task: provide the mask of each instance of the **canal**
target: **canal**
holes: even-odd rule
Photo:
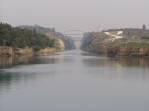
[[[76,49],[71,51],[59,52],[54,55],[50,56],[44,56],[36,57],[31,60],[26,63],[28,64],[15,65],[11,67],[4,67],[0,69],[0,111],[149,111],[149,60],[141,58],[110,58],[99,56]]]

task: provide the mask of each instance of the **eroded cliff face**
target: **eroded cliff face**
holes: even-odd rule
[[[48,48],[41,49],[38,51],[36,51],[34,55],[41,56],[47,56],[55,53],[56,51],[56,49],[54,48],[46,47]]]
[[[87,51],[93,52],[104,55],[109,56],[149,56],[149,31],[143,31],[138,29],[134,30],[136,29],[125,30],[127,29],[123,30],[119,30],[99,32],[95,32],[89,33],[85,35],[82,41],[82,44],[81,49]]]
[[[57,49],[62,51],[65,50],[71,50],[76,48],[75,45],[74,41],[71,37],[65,36],[62,34],[58,32],[48,32],[46,33],[45,33],[48,37],[54,39],[56,42],[56,48],[59,48]]]
[[[34,55],[34,52],[32,48],[26,47],[24,48],[17,48],[13,49],[15,55]]]
[[[13,56],[14,55],[14,51],[13,48],[9,47],[0,47],[0,56]]]
[[[58,51],[63,51],[67,48],[65,48],[65,44],[63,40],[58,38],[57,38],[55,43],[56,45],[55,49],[54,47],[48,47],[38,50],[33,50],[33,48],[26,47],[24,48],[19,48],[5,47],[7,46],[3,47],[0,47],[0,57],[5,56],[9,56],[7,57],[14,56],[29,56],[27,55],[35,56],[33,55],[40,56],[45,56],[53,54]]]
[[[63,40],[61,39],[57,39],[58,50],[63,51],[65,50],[65,45]]]
[[[24,48],[19,48],[5,47],[0,47],[0,57],[11,57],[16,56],[14,57],[19,56],[32,56],[37,55],[37,56],[41,55],[45,56],[43,55],[50,55],[57,51],[56,48],[52,48],[48,47],[43,49],[41,49],[37,51],[33,50],[33,49],[28,47]]]

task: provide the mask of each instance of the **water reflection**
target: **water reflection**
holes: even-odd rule
[[[0,57],[0,68],[7,67],[9,67],[14,64],[14,58],[12,57]]]
[[[149,67],[149,58],[139,58],[136,57],[132,58],[120,58],[116,60],[120,63],[118,64],[120,64],[125,67]]]
[[[6,57],[0,57],[0,68],[7,68],[11,67],[15,65],[22,64],[28,64],[32,59],[32,55],[27,55],[23,56],[18,56],[14,57],[14,56],[9,57],[5,56]]]
[[[62,55],[57,54],[55,55],[49,56],[45,56],[33,57],[33,59],[30,55],[29,57],[25,56],[20,56],[20,57],[16,59],[11,57],[1,58],[0,81],[0,93],[5,92],[6,92],[10,89],[14,89],[12,87],[16,88],[16,86],[23,82],[24,83],[28,83],[30,79],[32,83],[36,79],[40,78],[50,75],[50,76],[56,73],[56,71],[59,71],[63,68],[56,66],[65,63],[73,63],[71,59],[71,56],[67,55],[65,56],[64,57],[65,53],[62,53]],[[22,64],[21,66],[18,64]],[[17,67],[15,66],[18,65]]]
[[[119,58],[110,58],[102,56],[101,57],[94,55],[93,57],[92,53],[90,57],[90,54],[84,54],[87,56],[82,59],[82,63],[89,69],[94,69],[89,72],[88,69],[86,73],[87,75],[88,73],[94,77],[104,79],[111,79],[120,80],[141,81],[149,80],[149,73],[148,75],[149,67],[149,58],[131,58],[127,57]]]
[[[83,61],[84,64],[89,66],[94,67],[94,66],[97,67],[109,66],[110,67],[149,67],[149,58],[141,58],[133,57],[135,58],[127,57],[114,58],[102,57],[103,56],[99,57],[96,56],[92,57],[91,55],[91,58],[84,58]]]
[[[28,110],[33,111],[40,111],[46,109],[50,111],[71,111],[72,108],[78,111],[110,111],[112,108],[115,111],[121,111],[122,108],[129,111],[144,111],[149,109],[148,105],[144,106],[144,104],[148,104],[149,98],[149,84],[149,67],[148,69],[149,63],[148,59],[141,58],[114,58],[100,57],[93,54],[88,53],[80,51],[74,50],[75,51],[63,52],[59,53],[55,55],[49,56],[45,56],[35,57],[28,61],[29,60],[22,59],[26,61],[20,63],[27,63],[27,65],[20,65],[9,68],[1,69],[0,72],[0,104],[3,108],[2,111],[24,111]],[[67,107],[70,106],[70,108]]]
[[[59,55],[55,55],[53,56],[42,56],[33,58],[31,62],[29,63],[36,64],[62,64],[62,63],[71,61],[72,60],[68,57],[69,58],[64,58],[64,56]]]
[[[14,72],[8,72],[1,70],[0,71],[0,94],[3,93],[7,92],[8,90],[13,89],[13,86],[19,85],[21,83],[26,81],[26,82],[31,79],[31,80],[35,79],[37,75],[32,73],[28,74],[22,72],[18,73],[17,72],[13,73]]]

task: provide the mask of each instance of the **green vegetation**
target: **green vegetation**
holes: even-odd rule
[[[20,29],[19,27],[15,28],[8,24],[0,23],[0,46],[7,46],[15,48],[21,48],[30,47],[34,49],[35,50],[39,50],[43,48],[50,47],[56,47],[54,46],[55,44],[55,40],[51,38],[46,36],[46,35],[38,33],[35,32],[37,31],[25,29]]]
[[[60,47],[59,43],[56,42],[58,38],[59,39],[60,39],[64,42],[65,46],[65,50],[68,50],[75,49],[75,46],[74,41],[71,37],[65,36],[61,33],[55,31],[55,28],[47,28],[37,25],[32,26],[24,25],[20,25],[22,26],[17,26],[21,29],[27,29],[40,34],[44,34],[51,38],[55,38],[55,44],[54,43],[55,46],[54,47],[59,50],[61,46]]]
[[[101,54],[105,54],[109,56],[145,56],[149,56],[149,30],[146,29],[144,25],[142,29],[132,29],[134,28],[127,29],[113,29],[101,32],[93,32],[85,34],[83,40],[82,39],[82,44],[81,49],[88,51],[97,53]],[[113,37],[114,33],[117,37],[117,33],[120,31],[123,32],[120,36],[119,34],[118,37],[122,37],[117,39],[114,35]],[[106,32],[110,33],[109,35],[107,34],[106,33]]]

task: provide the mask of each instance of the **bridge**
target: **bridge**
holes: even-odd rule
[[[63,33],[64,36],[68,36],[69,38],[69,36],[73,38],[75,42],[77,48],[80,48],[81,42],[82,39],[85,32],[81,30],[67,30],[63,32]]]
[[[72,37],[76,36],[74,37],[78,36],[81,36],[82,37],[85,32],[80,30],[66,30],[68,31],[64,31],[63,34],[66,36],[74,36]]]
[[[76,41],[81,41],[82,38],[85,32],[81,30],[67,30],[63,32],[63,35],[66,36],[70,36]]]

